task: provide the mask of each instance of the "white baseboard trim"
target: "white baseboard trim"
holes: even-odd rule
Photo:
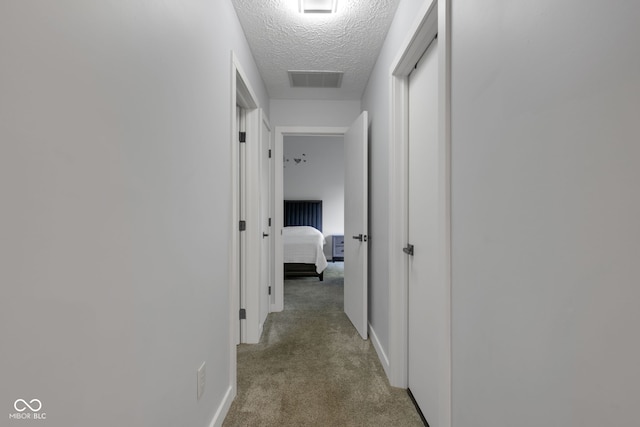
[[[368,326],[370,339],[379,358],[386,375],[389,380],[390,377],[390,365],[389,360],[375,332],[371,324],[369,322]]]
[[[224,396],[222,401],[218,407],[210,424],[210,427],[221,427],[226,416],[234,399],[233,393],[234,391],[232,386],[230,386]]]

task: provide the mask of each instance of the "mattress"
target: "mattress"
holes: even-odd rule
[[[324,245],[326,241],[323,234],[318,230],[312,227],[306,226],[296,226],[283,228],[284,263],[293,263],[314,264],[316,267],[316,271],[319,275],[328,265],[323,249]]]

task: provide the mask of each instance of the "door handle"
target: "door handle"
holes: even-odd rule
[[[411,256],[415,255],[414,254],[414,247],[412,244],[408,244],[407,247],[403,248],[403,252]]]
[[[264,238],[269,236],[269,234],[267,233],[262,233],[262,237]]]
[[[353,239],[358,240],[362,242],[364,237],[363,234],[360,234],[356,236],[352,236]]]

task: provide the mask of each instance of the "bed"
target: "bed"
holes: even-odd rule
[[[298,277],[318,277],[321,282],[323,279],[323,272],[327,265],[327,261],[323,249],[326,241],[322,232],[322,201],[285,200],[284,205],[284,223],[283,236],[284,274],[285,278]]]

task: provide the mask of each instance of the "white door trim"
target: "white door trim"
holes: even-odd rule
[[[389,150],[389,244],[390,248],[389,263],[389,379],[393,386],[406,388],[408,383],[408,318],[408,259],[401,249],[408,243],[408,194],[407,187],[408,155],[408,76],[436,34],[439,40],[439,93],[438,97],[439,111],[438,139],[441,153],[439,174],[443,185],[439,202],[441,223],[445,224],[439,237],[442,257],[439,262],[445,273],[445,286],[449,289],[447,315],[442,320],[444,333],[448,340],[448,348],[444,349],[447,367],[440,378],[441,403],[438,426],[451,426],[451,221],[451,197],[450,114],[451,94],[450,87],[451,75],[450,0],[426,0],[422,6],[407,36],[390,68],[390,116],[391,130]]]
[[[231,50],[230,85],[230,121],[231,137],[229,142],[231,146],[230,152],[231,176],[231,201],[230,205],[232,222],[232,227],[230,231],[229,248],[229,314],[230,318],[229,327],[229,364],[231,399],[235,398],[237,391],[237,362],[236,347],[239,342],[240,326],[238,311],[240,304],[239,294],[240,290],[239,238],[238,225],[240,220],[239,203],[239,166],[238,144],[237,140],[238,132],[236,116],[236,106],[240,105],[247,110],[247,126],[254,116],[259,118],[259,113],[256,94],[249,84],[247,76],[240,65],[235,54]]]
[[[275,279],[273,283],[274,288],[272,289],[274,297],[270,312],[279,312],[284,310],[284,276],[283,267],[284,263],[283,254],[282,229],[283,229],[283,205],[284,201],[283,190],[283,144],[284,136],[304,135],[307,136],[343,136],[349,127],[329,127],[307,126],[275,126],[275,133],[274,156],[275,157],[274,168],[274,207],[273,228],[275,249],[274,256]]]
[[[262,283],[263,276],[258,284],[259,308],[258,340],[262,334],[263,328],[270,309],[272,299],[270,294],[265,290],[264,286],[272,286],[273,281],[272,242],[272,224],[268,225],[268,218],[272,216],[272,206],[273,202],[272,191],[272,165],[273,157],[267,153],[272,149],[272,130],[267,116],[262,108],[260,110],[260,120],[261,124],[260,129],[259,157],[260,195],[259,193],[260,207],[260,220],[262,231],[266,230],[267,237],[263,236],[262,239],[268,238],[267,253],[263,252],[264,246],[261,241],[260,261],[261,271],[266,258],[268,262],[266,264],[266,283]],[[266,189],[267,187],[266,204],[267,218],[263,218],[263,204],[265,195],[261,193],[265,185],[262,181],[265,177],[265,171],[267,176]],[[267,170],[263,170],[265,157],[266,155],[268,167]],[[266,306],[266,313],[262,311],[263,306]]]
[[[271,150],[270,168],[269,175],[269,201],[268,199],[269,207],[268,209],[269,213],[269,217],[272,218],[272,222],[268,232],[269,232],[271,238],[269,240],[270,244],[269,249],[271,255],[268,270],[268,277],[269,285],[273,287],[274,279],[274,272],[273,255],[274,249],[273,238],[273,215],[274,217],[273,208],[273,183],[274,179],[273,162],[274,161],[273,154],[273,131],[270,122],[263,109],[261,109],[261,119],[269,133],[268,149]],[[273,293],[268,298],[268,311],[270,313],[273,299]]]

